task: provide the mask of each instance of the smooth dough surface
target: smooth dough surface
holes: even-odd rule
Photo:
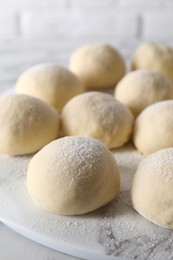
[[[3,153],[11,155],[19,155],[32,153],[37,151],[45,145],[58,137],[59,131],[59,124],[60,119],[57,111],[46,103],[36,98],[26,95],[9,95],[11,96],[4,97],[0,99],[0,153]]]
[[[69,135],[88,136],[96,138],[100,140],[110,148],[120,147],[129,140],[132,131],[134,119],[132,114],[130,110],[124,105],[118,101],[114,99],[114,97],[108,94],[104,94],[99,92],[94,91],[92,92],[88,92],[77,96],[70,100],[65,106],[62,111],[62,129],[63,135]]]
[[[139,70],[128,73],[120,82],[119,82],[115,89],[115,98],[124,104],[127,105],[134,115],[135,116],[136,116],[145,108],[150,105],[159,101],[164,100],[173,99],[173,85],[172,81],[171,81],[159,73],[150,71],[148,70]]]
[[[38,98],[46,102],[54,107],[59,111],[60,111],[67,101],[73,97],[83,92],[83,86],[79,79],[71,72],[67,69],[53,64],[41,64],[30,68],[21,74],[16,84],[16,93],[21,94],[27,94]]]
[[[132,70],[143,69],[148,69],[157,72],[161,73],[163,75],[173,81],[173,72],[172,74],[173,68],[173,50],[172,48],[162,44],[147,43],[143,43],[137,48],[132,58],[131,65]]]
[[[74,215],[83,214],[94,210],[104,205],[116,197],[119,191],[120,179],[116,163],[110,151],[100,142],[93,138],[72,136],[70,137],[64,137],[52,142],[46,146],[32,158],[29,164],[27,174],[27,186],[29,193],[36,204],[43,209],[57,214],[68,215]]]
[[[107,44],[90,44],[92,45],[87,45],[78,49],[71,54],[69,65],[70,70],[76,74],[81,80],[86,88],[91,89],[105,88],[114,87],[119,80],[124,76],[125,72],[125,63],[123,58],[117,50],[111,46]]]
[[[167,148],[158,151],[150,155],[143,160],[139,165],[133,181],[132,188],[132,202],[134,207],[140,214],[156,224],[168,228],[173,229],[173,148]]]
[[[161,149],[166,148],[173,146],[173,100],[170,100],[166,101],[161,101],[154,104],[148,107],[142,111],[137,118],[135,124],[134,134],[133,138],[135,146],[137,147],[137,149],[145,155],[147,155]]]

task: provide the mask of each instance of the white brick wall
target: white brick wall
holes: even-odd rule
[[[105,36],[113,36],[122,38],[133,37],[137,37],[138,27],[138,15],[129,13],[121,14],[115,10],[108,9],[106,13],[103,9],[93,10],[75,9],[72,11],[68,9],[62,9],[53,14],[51,11],[43,12],[27,12],[22,14],[21,19],[21,34],[25,37],[35,37],[57,35],[57,36],[70,37],[101,36],[105,39]]]
[[[129,59],[138,43],[142,41],[155,41],[164,42],[173,45],[173,0],[0,0],[0,88],[14,83],[18,75],[25,69],[30,66],[39,62],[44,62],[51,61],[67,66],[70,53],[76,48],[88,42],[109,42],[120,49],[124,56]]]
[[[38,37],[57,36],[69,37],[73,36],[78,37],[93,36],[93,35],[105,38],[107,36],[115,37],[126,39],[129,41],[155,37],[164,41],[164,39],[172,39],[173,36],[168,27],[172,28],[173,6],[173,0],[93,0],[11,0],[0,0],[0,41],[5,38],[20,37],[18,38]]]
[[[19,32],[19,18],[17,14],[12,12],[0,12],[0,40],[5,39],[10,39],[14,37],[17,37]]]
[[[127,39],[128,41],[155,38],[163,40],[168,39],[172,39],[173,35],[168,28],[172,26],[173,8],[173,0],[93,0],[11,0],[0,0],[0,41],[5,38],[8,39],[14,37],[24,38],[60,36],[63,37],[80,37],[93,36],[93,35],[105,38],[106,36],[111,37]]]
[[[67,7],[69,4],[69,0],[0,0],[0,4],[1,8],[6,9],[23,10],[21,9],[28,8],[33,8],[31,9],[40,8],[50,8],[63,7]]]
[[[173,11],[169,11],[161,13],[160,11],[152,13],[150,12],[144,15],[144,38],[155,40],[160,40],[165,39],[165,40],[169,39],[173,39]]]

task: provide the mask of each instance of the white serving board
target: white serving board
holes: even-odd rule
[[[131,144],[127,144],[124,148],[116,149],[113,153],[117,161],[121,175],[121,191],[117,199],[94,212],[76,217],[60,216],[47,212],[41,210],[34,205],[28,194],[26,187],[26,173],[28,163],[32,156],[11,157],[3,155],[0,156],[0,221],[26,237],[46,246],[67,254],[85,259],[97,260],[106,259],[116,259],[120,257],[128,259],[173,259],[173,232],[169,230],[159,227],[140,216],[132,207],[130,199],[130,191],[132,180],[138,164],[143,157],[135,150]]]

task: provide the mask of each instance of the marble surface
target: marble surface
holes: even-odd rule
[[[79,216],[59,216],[43,211],[36,207],[29,196],[26,187],[26,171],[28,163],[32,156],[23,156],[11,157],[4,155],[0,155],[0,220],[13,228],[18,232],[40,243],[55,249],[86,259],[107,259],[106,256],[115,257],[127,256],[121,245],[125,238],[126,233],[132,228],[128,224],[130,220],[126,221],[127,213],[128,212],[133,214],[134,210],[130,207],[129,211],[129,189],[134,170],[141,157],[138,153],[133,153],[133,148],[128,146],[127,147],[116,151],[116,159],[118,160],[119,166],[123,165],[123,172],[121,177],[124,179],[122,186],[122,191],[118,199],[101,208],[94,212]],[[131,163],[131,172],[129,172],[128,164]],[[132,161],[133,156],[134,154],[136,159]],[[124,219],[126,226],[122,225]],[[130,173],[126,176],[127,171]]]
[[[75,260],[80,259],[67,255],[66,255],[51,249],[34,242],[24,237],[10,229],[6,226],[4,224],[0,223],[0,259],[3,260],[17,260],[21,259],[30,260]]]
[[[173,259],[173,253],[172,247],[173,239],[173,235],[172,231],[160,227],[152,223],[141,216],[132,208],[130,197],[130,190],[136,168],[142,157],[133,147],[132,145],[128,144],[124,148],[116,149],[113,153],[117,161],[121,175],[121,190],[118,198],[107,205],[91,213],[76,217],[59,216],[46,212],[44,212],[35,207],[26,190],[26,185],[25,181],[26,175],[26,167],[30,157],[25,156],[12,158],[5,156],[0,156],[0,220],[13,227],[14,229],[32,239],[57,250],[60,248],[84,259],[118,259],[116,258],[145,260],[152,259]],[[94,257],[99,254],[100,258]]]

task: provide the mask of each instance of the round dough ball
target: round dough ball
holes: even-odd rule
[[[56,65],[50,64],[40,64],[29,69],[22,73],[18,80],[16,84],[16,93],[22,94],[21,93],[30,95],[38,98],[46,102],[51,105],[59,111],[62,109],[66,102],[76,95],[77,95],[83,92],[83,88],[82,84],[78,78],[73,73],[66,69],[62,67]]]
[[[134,115],[135,116],[136,116],[145,108],[150,105],[157,102],[162,100],[173,99],[173,85],[172,81],[169,80],[159,73],[150,71],[148,70],[139,70],[128,73],[121,81],[120,81],[115,89],[115,98],[124,104],[127,105]]]
[[[150,155],[143,160],[139,165],[133,181],[132,188],[132,202],[134,207],[140,214],[148,219],[154,223],[167,228],[173,229],[173,148],[167,148],[158,151]]]
[[[120,179],[118,169],[114,158],[109,150],[99,141],[93,138],[85,137],[72,136],[61,138],[47,145],[32,158],[29,164],[27,175],[27,185],[29,193],[36,204],[43,209],[57,214],[70,215],[74,215],[83,214],[94,210],[104,205],[113,199],[119,191],[120,183]]]
[[[135,145],[139,151],[146,155],[161,149],[173,146],[173,100],[168,100],[170,101],[162,101],[154,104],[150,106],[143,110],[143,111],[137,118],[135,124],[134,136],[133,138]]]
[[[96,138],[101,141],[110,148],[120,147],[129,140],[132,131],[134,118],[130,110],[125,106],[118,101],[114,99],[111,95],[97,92],[89,92],[77,96],[70,100],[65,106],[62,111],[62,131],[64,135],[69,135],[88,136]]]
[[[141,69],[148,69],[157,72],[161,73],[163,75],[173,81],[173,75],[172,70],[173,72],[173,49],[165,45],[160,44],[144,43],[137,48],[137,49],[132,59],[131,65],[132,69],[132,70]]]
[[[13,95],[7,96],[0,99],[0,153],[3,153],[11,155],[19,155],[32,153],[37,151],[45,145],[56,138],[57,138],[59,131],[59,116],[56,110],[43,101],[33,97],[26,95],[17,95]]]
[[[125,63],[122,57],[118,51],[109,45],[105,44],[93,44],[91,45],[87,45],[83,47],[78,49],[71,55],[69,67],[71,71],[75,73],[81,80],[86,88],[91,89],[105,88],[114,87],[119,80],[124,76],[125,72]]]

